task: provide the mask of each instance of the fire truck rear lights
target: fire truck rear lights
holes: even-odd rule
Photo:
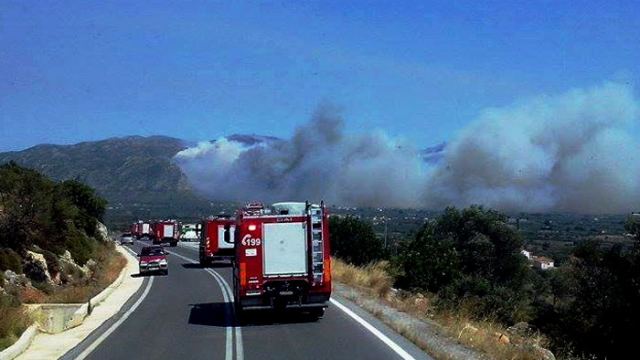
[[[257,227],[256,226],[255,224],[252,224],[248,226],[248,230],[251,231],[255,231]]]

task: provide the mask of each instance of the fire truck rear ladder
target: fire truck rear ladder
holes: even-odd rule
[[[312,252],[312,266],[313,280],[315,284],[321,285],[323,281],[324,263],[323,226],[323,215],[322,206],[310,205],[308,211],[311,217]]]

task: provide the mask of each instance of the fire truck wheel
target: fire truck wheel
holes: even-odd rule
[[[164,270],[163,274],[164,272],[164,275],[168,275],[169,273],[169,271],[168,270]]]

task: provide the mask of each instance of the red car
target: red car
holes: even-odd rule
[[[162,246],[147,246],[143,247],[141,253],[137,256],[139,256],[139,270],[140,274],[143,274],[153,272],[159,272],[168,275],[168,269],[167,254]]]

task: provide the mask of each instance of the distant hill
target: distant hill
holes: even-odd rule
[[[262,143],[268,143],[273,142],[282,141],[282,139],[275,137],[271,136],[267,136],[252,134],[248,135],[242,134],[234,134],[225,137],[227,140],[241,143],[246,146],[251,146]]]
[[[57,180],[78,179],[97,189],[98,193],[112,202],[152,202],[165,200],[169,193],[193,196],[186,178],[177,165],[171,163],[171,158],[179,151],[185,148],[184,142],[179,139],[161,136],[142,137],[137,135],[91,142],[84,142],[72,145],[39,145],[20,151],[0,153],[0,164],[13,160],[21,165],[35,169]]]
[[[67,145],[42,144],[24,150],[0,153],[0,164],[13,161],[20,165],[34,169],[56,180],[77,179],[96,189],[98,193],[109,201],[107,219],[113,223],[124,224],[133,218],[184,217],[196,218],[223,211],[228,212],[233,210],[228,203],[211,203],[193,191],[181,170],[172,160],[175,154],[193,144],[181,139],[163,136],[131,136]],[[257,144],[283,141],[275,137],[251,134],[234,134],[226,137],[228,140],[237,142],[249,147]],[[446,143],[421,150],[422,159],[428,163],[434,163],[441,159]]]

